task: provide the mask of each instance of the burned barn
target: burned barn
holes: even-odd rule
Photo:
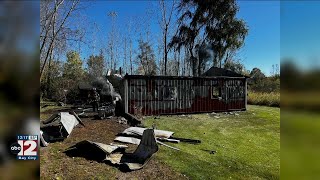
[[[199,77],[166,76],[153,76],[131,75],[126,75],[124,78],[125,96],[124,100],[125,110],[126,113],[134,114],[149,115],[174,114],[202,113],[209,112],[238,111],[246,110],[247,100],[247,77],[230,71],[217,68],[210,68],[203,76]]]

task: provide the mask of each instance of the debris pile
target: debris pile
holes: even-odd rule
[[[219,119],[221,117],[223,116],[221,115],[229,116],[227,115],[239,116],[240,114],[240,112],[238,111],[234,111],[232,112],[223,112],[219,113],[213,112],[209,114],[210,113],[206,114],[211,117],[213,117]]]
[[[115,144],[114,143],[106,144],[86,140],[79,142],[65,150],[64,152],[67,156],[72,157],[83,157],[89,160],[93,160],[113,165],[119,167],[120,170],[127,171],[131,171],[141,169],[150,159],[158,150],[158,144],[177,150],[179,150],[178,148],[168,145],[162,142],[170,142],[174,143],[185,142],[196,144],[202,142],[199,140],[188,139],[182,138],[176,138],[171,136],[175,133],[174,132],[162,130],[157,130],[138,127],[131,127],[126,129],[122,132],[118,134],[114,141],[124,143],[134,144],[138,146],[133,153],[127,153],[126,151],[127,145]]]
[[[123,117],[121,117],[118,121],[119,124],[127,124],[129,122]]]
[[[114,165],[118,166],[123,170],[137,170],[142,168],[158,150],[158,146],[155,139],[154,129],[147,129],[143,131],[142,138],[136,150],[132,153],[126,153],[125,151],[126,145],[105,144],[89,141],[82,141],[73,146],[69,147],[65,152],[65,154],[71,157],[85,157],[86,159],[99,161],[100,162],[110,163]]]
[[[41,122],[40,125],[40,137],[41,145],[46,146],[47,146],[49,142],[62,141],[70,135],[74,127],[75,127],[79,124],[85,126],[79,117],[73,111],[71,112],[62,112],[53,114],[51,117],[46,120]]]
[[[113,104],[108,104],[108,105],[100,107],[98,110],[98,115],[97,115],[99,119],[106,119],[111,117],[115,115],[115,105]]]
[[[183,138],[173,137],[174,132],[162,130],[154,130],[154,132],[156,140],[157,143],[176,150],[180,150],[179,149],[168,145],[162,142],[169,142],[174,143],[185,142],[195,144],[201,143],[201,141],[199,140],[189,139]],[[121,133],[119,133],[117,137],[113,140],[116,141],[124,143],[136,144],[140,144],[140,140],[144,131],[146,130],[146,128],[136,127],[131,127],[126,129]]]

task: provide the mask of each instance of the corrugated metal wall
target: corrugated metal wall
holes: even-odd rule
[[[125,79],[125,91],[126,111],[132,114],[152,115],[169,114],[197,113],[204,112],[242,110],[246,108],[246,78],[234,78],[224,77],[210,78],[188,77],[143,76],[127,76]]]

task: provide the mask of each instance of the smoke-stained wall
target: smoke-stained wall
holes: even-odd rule
[[[244,110],[246,109],[246,78],[236,78],[224,77],[210,78],[188,77],[175,77],[153,76],[127,76],[125,79],[127,88],[125,94],[127,96],[125,99],[128,112],[132,114],[140,113],[144,115],[176,114],[221,111]]]

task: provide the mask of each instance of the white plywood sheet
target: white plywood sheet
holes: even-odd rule
[[[122,132],[125,134],[130,135],[142,135],[144,130],[147,128],[135,127],[131,127],[126,129]],[[174,133],[174,132],[162,130],[154,130],[154,133],[156,137],[167,138],[171,137]]]
[[[69,135],[70,135],[74,127],[79,123],[75,116],[70,114],[67,112],[61,112],[60,114],[61,122],[65,128]]]

